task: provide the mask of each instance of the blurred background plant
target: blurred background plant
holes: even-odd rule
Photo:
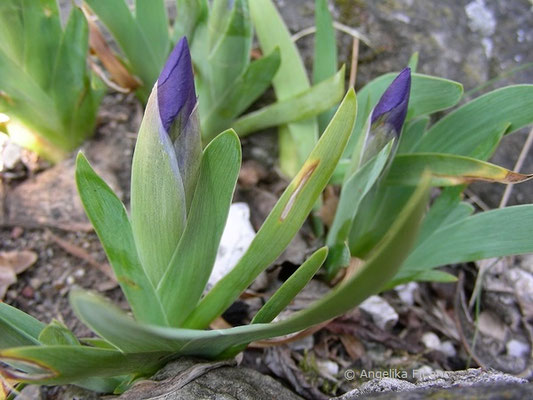
[[[233,126],[241,137],[258,130],[316,115],[338,103],[343,96],[343,78],[340,74],[312,90],[308,85],[280,99],[285,101],[272,104],[245,116],[241,116],[268,88],[275,76],[286,75],[289,71],[279,71],[282,50],[274,46],[263,57],[251,62],[253,31],[248,2],[244,0],[216,0],[210,3],[206,0],[177,0],[177,17],[171,30],[164,0],[136,0],[134,9],[130,10],[125,0],[87,0],[85,9],[91,25],[93,49],[107,68],[115,82],[136,90],[138,97],[145,103],[173,43],[181,36],[187,37],[191,46],[192,59],[196,72],[195,79],[199,97],[200,122],[203,138],[206,143],[222,130]],[[91,20],[93,12],[111,33],[123,53],[119,63],[113,61],[118,55],[112,53],[103,41],[98,26]],[[123,65],[134,76],[126,80]],[[292,77],[286,76],[285,80],[291,81]]]
[[[0,128],[11,137],[12,141],[36,152],[52,162],[57,162],[78,146],[93,133],[99,104],[104,92],[102,83],[87,67],[88,42],[88,25],[80,9],[74,7],[64,26],[62,26],[56,0],[35,1],[27,0],[5,0],[0,3],[0,111],[2,118]]]

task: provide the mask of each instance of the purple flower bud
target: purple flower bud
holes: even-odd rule
[[[371,125],[382,123],[390,126],[398,136],[399,135],[406,117],[409,99],[411,83],[411,69],[408,67],[403,69],[389,86],[380,99],[372,113],[371,121]]]
[[[196,104],[196,97],[190,51],[188,45],[187,40],[184,36],[174,48],[169,57],[157,81],[157,97],[160,116],[164,128],[168,134],[171,127],[178,116],[180,117],[182,128],[186,124]]]

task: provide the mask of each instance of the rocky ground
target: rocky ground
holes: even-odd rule
[[[259,391],[278,390],[276,398],[326,399],[356,390],[342,399],[381,397],[375,392],[415,389],[428,396],[428,382],[442,381],[442,386],[465,386],[456,376],[443,378],[441,371],[454,371],[476,366],[501,371],[520,378],[489,372],[487,376],[473,371],[468,379],[486,383],[503,382],[510,391],[513,385],[532,378],[533,258],[524,256],[447,268],[461,278],[457,284],[412,284],[371,299],[361,307],[297,341],[278,340],[277,347],[258,343],[243,354],[241,373],[227,365],[209,365],[197,370],[188,363],[168,367],[155,378],[164,385],[148,388],[162,393],[178,393],[174,398],[192,398],[202,393],[207,397],[217,389],[208,382],[243,382],[242,376],[249,376],[250,385],[240,393],[225,393],[226,398],[257,398]],[[378,75],[403,68],[414,51],[420,52],[419,71],[460,81],[470,97],[502,85],[533,82],[533,52],[533,4],[527,0],[492,1],[338,0],[331,3],[335,20],[361,31],[370,41],[360,44],[356,89]],[[100,292],[125,306],[98,241],[86,219],[76,194],[73,177],[73,158],[51,168],[26,152],[2,143],[4,169],[1,173],[0,263],[10,268],[10,275],[0,275],[0,297],[47,323],[54,318],[62,320],[80,336],[90,332],[73,316],[66,297],[71,288],[79,286]],[[89,159],[128,204],[129,168],[142,108],[133,95],[111,93],[104,100],[95,137],[83,147]],[[252,226],[258,228],[286,184],[275,169],[276,142],[274,132],[262,132],[243,140],[244,162],[235,199],[250,205]],[[231,325],[246,323],[263,301],[294,269],[317,244],[309,228],[304,231],[254,288],[261,296],[237,302],[224,317]],[[276,0],[291,31],[297,33],[313,25],[313,0]],[[528,134],[527,130],[506,138],[492,161],[512,169]],[[503,186],[474,184],[467,194],[480,207],[496,207],[501,201]],[[26,398],[58,399],[91,398],[70,388],[38,389],[30,386],[26,391]],[[329,289],[325,284],[315,279],[290,307],[292,311],[300,309]],[[533,202],[533,185],[526,184],[515,187],[507,204],[520,204]],[[341,62],[351,63],[352,37],[343,33],[338,34]],[[308,66],[312,59],[312,35],[297,41]],[[527,155],[522,171],[533,171],[533,156]],[[531,388],[520,383],[513,398],[526,398],[516,394]],[[189,386],[192,377],[201,379]],[[257,371],[275,378],[264,378]],[[488,87],[480,87],[496,78]]]

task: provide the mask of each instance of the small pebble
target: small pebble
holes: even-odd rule
[[[511,339],[506,345],[507,353],[510,356],[518,358],[522,358],[530,352],[530,348],[527,344],[522,342],[515,339]]]
[[[30,286],[25,286],[22,290],[21,292],[22,296],[28,299],[32,299],[34,296],[34,289]]]

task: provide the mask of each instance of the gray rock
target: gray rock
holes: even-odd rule
[[[464,398],[468,395],[486,399],[486,394],[497,393],[501,396],[489,397],[495,399],[503,398],[501,393],[531,393],[532,386],[527,384],[527,380],[496,371],[486,371],[479,369],[470,369],[462,371],[437,371],[430,374],[417,375],[416,371],[412,371],[416,380],[415,384],[404,380],[392,378],[374,379],[365,383],[360,387],[335,399],[339,400],[372,399],[417,399]],[[510,399],[528,398],[513,394]]]
[[[161,370],[149,381],[142,381],[138,383],[118,398],[122,400],[144,400],[153,399],[164,400],[216,399],[225,400],[268,400],[272,399],[287,400],[296,400],[301,398],[294,394],[275,380],[252,369],[240,367],[233,367],[230,362],[204,363],[187,359],[182,359],[169,364]]]

